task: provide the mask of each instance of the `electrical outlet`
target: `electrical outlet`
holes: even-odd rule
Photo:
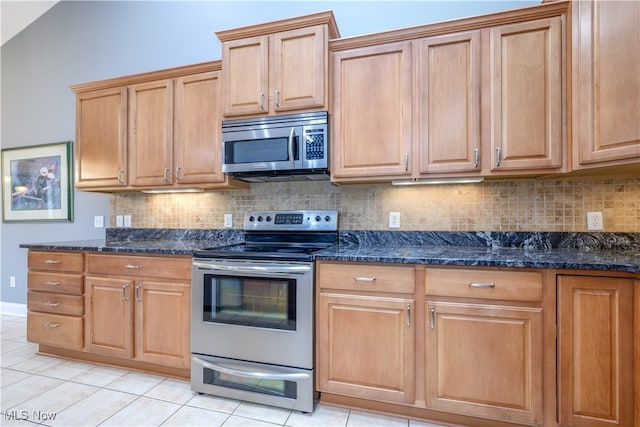
[[[124,215],[124,227],[131,227],[131,215]]]
[[[587,226],[587,230],[594,231],[603,230],[603,217],[602,212],[587,212],[586,215]]]
[[[229,228],[233,227],[233,215],[231,214],[224,214],[224,226],[225,228]]]
[[[104,216],[94,216],[94,228],[103,228],[104,226]]]
[[[14,288],[15,286],[16,288],[16,280],[15,276],[10,276],[10,287]]]
[[[389,228],[400,228],[400,212],[389,212]]]
[[[123,215],[116,215],[116,227],[123,227],[124,224]]]

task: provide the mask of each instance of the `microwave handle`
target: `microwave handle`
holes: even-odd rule
[[[295,162],[293,150],[294,136],[295,129],[293,126],[290,131],[288,142],[288,154],[291,167],[291,169],[295,169]]]

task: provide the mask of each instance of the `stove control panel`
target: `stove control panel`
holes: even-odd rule
[[[244,223],[244,231],[337,231],[338,213],[336,210],[297,210],[295,211],[250,211],[246,213]]]

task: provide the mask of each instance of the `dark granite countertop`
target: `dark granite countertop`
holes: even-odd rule
[[[640,233],[553,233],[531,232],[452,232],[340,231],[340,245],[317,252],[314,257],[319,260],[472,266],[604,270],[640,273]],[[236,230],[127,229],[107,229],[105,239],[42,243],[24,243],[19,247],[40,250],[115,252],[147,254],[191,255],[195,250],[241,243],[244,238],[242,231]]]

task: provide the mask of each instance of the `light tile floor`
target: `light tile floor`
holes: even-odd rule
[[[67,360],[36,354],[37,345],[26,342],[26,319],[22,317],[1,315],[1,353],[0,426],[7,426],[155,426],[214,426],[235,427],[248,426],[263,427],[271,426],[372,427],[376,426],[405,427],[436,427],[436,425],[395,417],[385,416],[319,404],[314,412],[310,414],[246,402],[195,393],[191,391],[189,382],[161,376]]]

